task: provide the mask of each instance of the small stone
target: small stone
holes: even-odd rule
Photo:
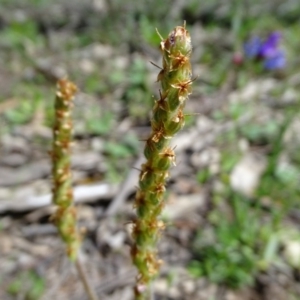
[[[286,104],[291,104],[295,103],[298,99],[298,93],[293,89],[288,89],[283,93],[282,97],[282,101]]]
[[[25,253],[21,253],[23,254],[19,255],[18,260],[18,264],[19,268],[23,269],[27,269],[33,266],[34,266],[35,262],[34,258],[32,256]]]
[[[205,116],[200,116],[198,119],[197,117],[196,126],[198,128],[199,132],[206,132],[210,130],[214,127],[214,122],[209,118]]]
[[[195,152],[191,157],[191,163],[192,163],[194,167],[200,168],[203,167],[211,165],[209,164],[214,164],[219,162],[220,158],[220,155],[219,151],[215,148],[208,148],[204,150],[199,152]]]
[[[104,147],[104,143],[103,139],[96,137],[94,138],[92,138],[91,142],[91,146],[92,150],[98,152],[98,153],[103,151]]]
[[[285,246],[284,254],[289,263],[294,267],[300,268],[300,241],[292,240],[294,241],[288,241]]]
[[[156,279],[158,280],[154,281],[154,288],[155,292],[161,295],[167,295],[167,293],[169,289],[169,285],[166,279]]]
[[[234,190],[243,194],[246,196],[251,197],[253,194],[259,183],[260,178],[267,165],[267,161],[266,157],[259,153],[249,152],[244,155],[244,156],[238,163],[234,168],[230,176],[230,182],[231,186]]]
[[[192,280],[187,280],[183,282],[182,285],[183,289],[186,294],[191,294],[195,291],[196,287],[195,282]]]
[[[179,287],[173,286],[169,288],[168,292],[168,296],[172,298],[173,299],[179,299],[181,298],[181,294],[178,288]]]
[[[107,45],[100,44],[98,43],[99,44],[94,44],[91,50],[92,56],[95,59],[105,59],[110,58],[113,52],[113,48],[111,46]]]
[[[95,11],[95,12],[102,13],[106,13],[108,9],[107,4],[105,0],[93,0],[93,7]]]
[[[110,237],[107,241],[107,244],[114,250],[119,250],[124,244],[125,238],[126,240],[126,235],[124,231],[120,231],[113,235],[110,235]]]
[[[87,59],[83,59],[79,62],[79,66],[82,72],[88,75],[93,73],[95,70],[95,62],[94,64],[91,60]]]

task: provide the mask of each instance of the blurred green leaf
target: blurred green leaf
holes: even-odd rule
[[[25,99],[20,101],[20,103],[17,108],[7,110],[5,113],[5,117],[6,117],[8,121],[14,124],[24,124],[30,121],[35,111],[35,108],[33,104],[32,106],[32,101]]]
[[[123,158],[130,157],[132,154],[132,150],[130,149],[125,145],[115,142],[105,142],[104,147],[105,152],[112,156],[112,157],[119,158]]]
[[[209,178],[210,177],[210,173],[208,168],[204,168],[198,172],[197,175],[197,181],[198,179],[199,183],[203,183],[202,184],[206,182]]]
[[[248,124],[239,128],[241,134],[251,142],[260,144],[264,144],[269,142],[273,140],[279,133],[279,128],[280,130],[279,124],[275,121],[270,121],[265,124],[255,124],[257,123]]]
[[[25,299],[28,300],[39,300],[42,295],[45,289],[45,285],[44,278],[38,276],[35,272],[31,271],[24,271],[26,272],[19,273],[15,279],[11,282],[7,288],[7,291],[12,295],[17,296],[21,294],[25,295]]]
[[[97,115],[93,117],[90,117],[86,122],[87,129],[90,134],[103,135],[104,135],[110,132],[112,128],[113,124],[113,114],[110,112],[105,112],[101,117],[97,117]]]

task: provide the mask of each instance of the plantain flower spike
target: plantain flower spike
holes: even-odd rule
[[[70,259],[74,261],[76,258],[81,239],[76,224],[76,209],[73,203],[73,197],[71,171],[71,158],[72,126],[71,109],[72,111],[73,101],[74,97],[77,91],[76,85],[66,79],[62,79],[57,82],[57,87],[55,103],[55,118],[53,130],[53,149],[51,154],[53,167],[52,171],[53,179],[53,202],[56,206],[56,210],[52,218],[61,236],[67,247],[67,253]]]
[[[161,83],[160,97],[155,101],[151,123],[152,130],[146,142],[144,153],[147,162],[142,165],[139,180],[139,185],[135,199],[135,206],[137,213],[137,217],[133,224],[133,237],[134,243],[131,250],[131,255],[134,263],[138,270],[137,282],[135,288],[134,287],[136,300],[147,299],[149,292],[149,284],[158,273],[162,261],[157,257],[156,244],[161,232],[164,228],[164,222],[159,218],[164,206],[165,185],[168,177],[168,171],[171,166],[175,165],[175,155],[174,150],[170,146],[170,140],[184,125],[184,115],[183,111],[186,101],[191,93],[192,75],[191,71],[190,58],[192,48],[190,35],[183,24],[184,26],[178,26],[173,29],[166,39],[161,38],[160,48],[162,55],[162,63],[163,67],[159,74],[157,80]]]

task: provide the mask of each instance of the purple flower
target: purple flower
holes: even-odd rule
[[[262,42],[260,38],[257,36],[253,36],[249,41],[244,44],[244,52],[246,57],[249,58],[254,58],[258,56],[260,52],[262,46]]]
[[[251,39],[244,44],[244,52],[246,57],[252,59],[259,59],[263,61],[263,65],[264,69],[269,70],[281,69],[285,67],[286,61],[285,52],[279,48],[281,39],[281,32],[275,31],[268,36],[266,40],[263,41],[257,36],[252,37]]]
[[[270,34],[267,39],[261,46],[260,50],[259,51],[259,55],[264,58],[271,57],[275,55],[277,53],[280,40],[281,40],[281,36],[280,32],[274,32]]]
[[[286,63],[286,59],[285,54],[283,50],[277,49],[278,50],[264,60],[263,65],[266,70],[270,70],[281,69],[285,67]]]

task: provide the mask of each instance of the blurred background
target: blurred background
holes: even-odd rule
[[[170,171],[164,216],[167,226],[159,244],[159,254],[164,261],[160,275],[153,284],[155,299],[181,300],[284,300],[300,299],[300,211],[299,206],[300,184],[300,57],[300,4],[298,0],[240,0],[177,0],[171,1],[147,0],[0,0],[0,266],[0,299],[5,300],[87,299],[74,268],[65,256],[64,246],[49,218],[54,209],[51,205],[51,166],[48,152],[51,148],[55,86],[57,79],[67,76],[78,85],[79,91],[74,103],[74,143],[72,160],[75,198],[79,206],[79,225],[85,232],[81,255],[93,285],[101,299],[131,300],[135,273],[130,258],[130,221],[135,215],[132,205],[138,178],[138,169],[142,161],[143,143],[150,130],[151,107],[159,94],[159,85],[156,80],[159,69],[152,64],[161,65],[158,30],[163,37],[185,20],[192,37],[193,49],[192,60],[194,80],[192,93],[186,107],[186,126],[173,140],[177,155],[177,166]]]

